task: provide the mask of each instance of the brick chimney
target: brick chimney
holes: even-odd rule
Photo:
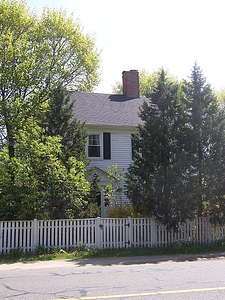
[[[139,74],[137,70],[131,70],[129,71],[123,71],[122,75],[123,79],[123,94],[130,97],[139,97]]]

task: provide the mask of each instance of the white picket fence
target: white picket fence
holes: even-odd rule
[[[9,253],[10,249],[15,249],[19,247],[25,252],[34,252],[38,245],[49,248],[54,246],[65,249],[80,247],[101,249],[112,248],[147,247],[158,247],[165,246],[171,243],[186,243],[191,242],[204,244],[213,242],[217,240],[222,239],[225,235],[225,226],[215,226],[211,224],[208,217],[204,218],[197,218],[184,224],[180,225],[178,231],[172,230],[168,231],[168,229],[153,219],[143,218],[132,218],[128,217],[127,219],[111,218],[82,219],[70,220],[53,220],[45,221],[41,220],[17,221],[0,221],[0,253]]]

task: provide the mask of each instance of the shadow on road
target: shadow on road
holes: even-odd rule
[[[168,262],[185,262],[189,261],[192,262],[200,260],[217,260],[215,259],[225,260],[225,253],[213,253],[211,254],[195,254],[179,255],[157,256],[144,256],[128,257],[96,258],[82,259],[78,260],[74,260],[74,263],[78,266],[92,265],[93,266],[101,266],[122,265],[145,264],[156,264]]]

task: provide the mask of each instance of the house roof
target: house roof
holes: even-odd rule
[[[99,93],[75,92],[71,92],[71,100],[75,100],[74,115],[83,122],[85,121],[87,125],[108,125],[131,126],[136,126],[142,123],[138,115],[140,105],[148,98],[142,97],[128,97],[124,95],[101,94]]]

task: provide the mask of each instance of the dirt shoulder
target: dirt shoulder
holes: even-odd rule
[[[0,264],[0,271],[11,271],[15,270],[36,269],[62,268],[74,266],[74,267],[87,266],[100,266],[123,265],[148,264],[156,264],[170,262],[184,262],[188,261],[193,262],[201,260],[225,260],[225,251],[224,253],[200,254],[188,254],[161,256],[145,256],[125,257],[99,258],[95,258],[71,260],[62,260],[42,261],[30,262],[4,263]]]

